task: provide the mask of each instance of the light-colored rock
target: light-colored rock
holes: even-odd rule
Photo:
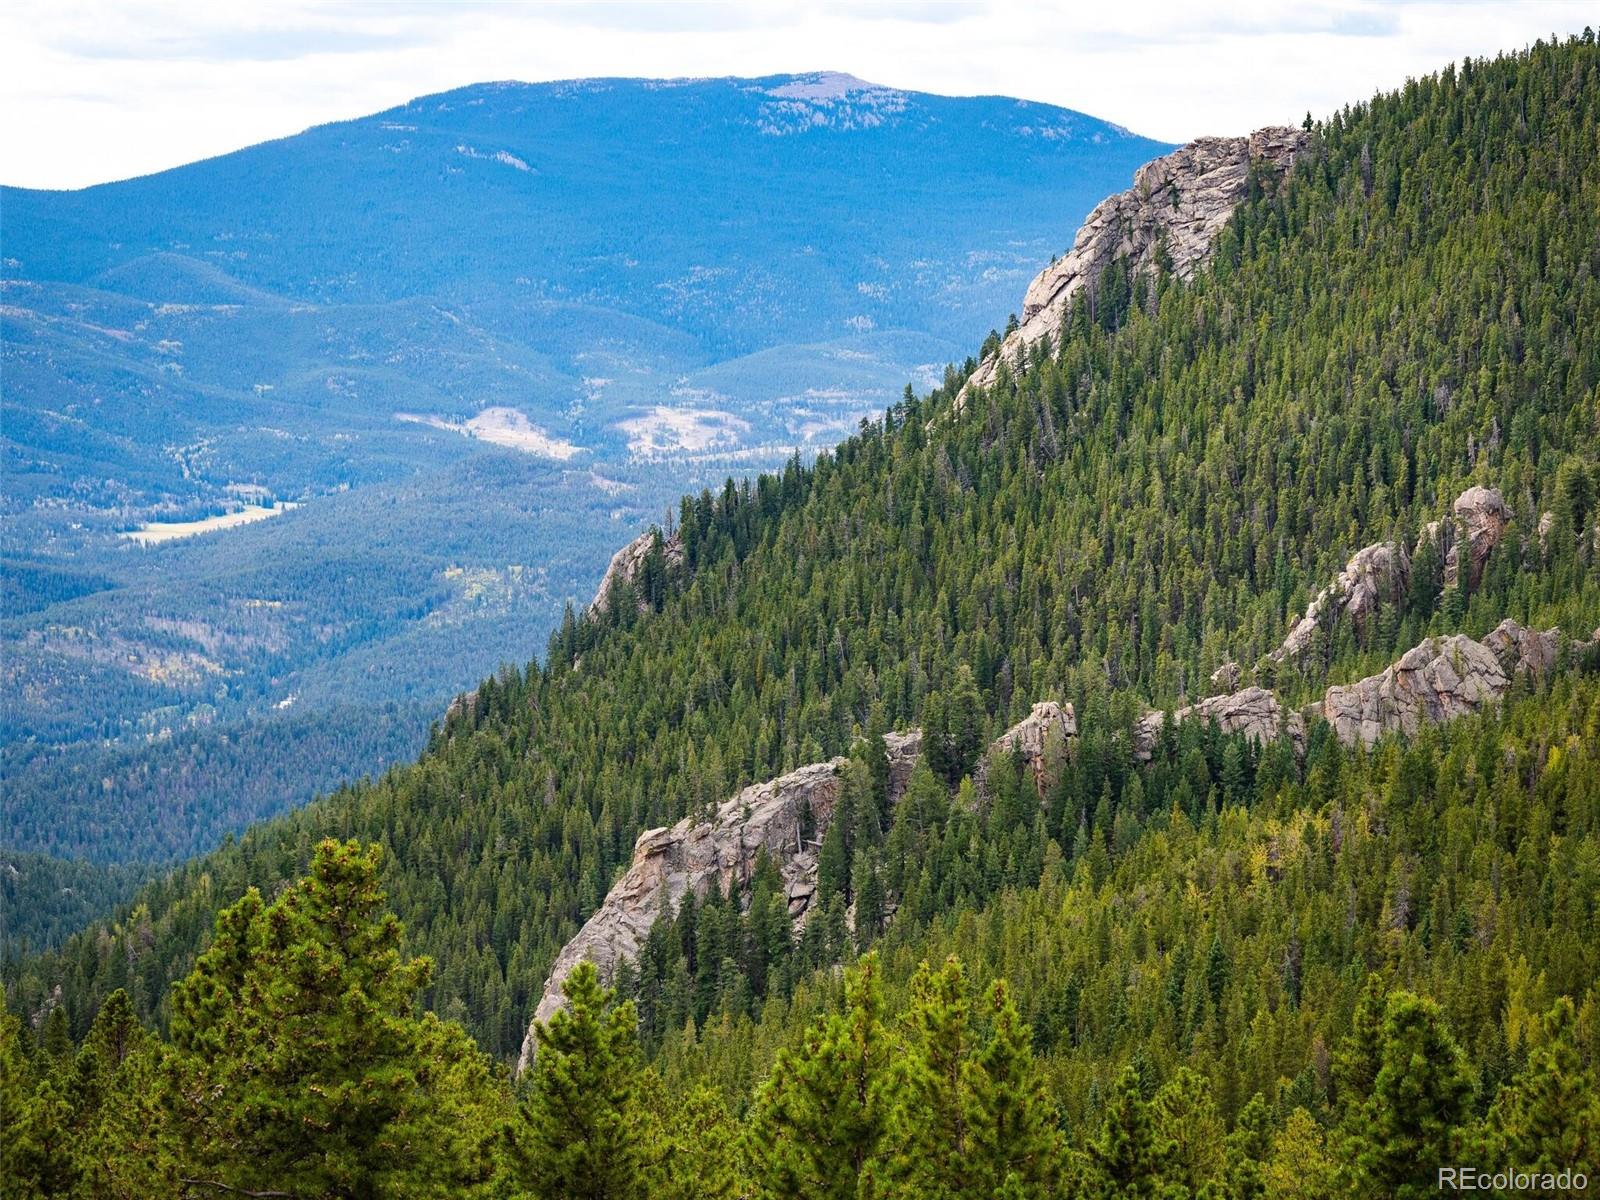
[[[477,699],[477,688],[460,693],[451,701],[446,710],[445,718],[447,722],[458,714],[472,709]]]
[[[1500,491],[1475,485],[1462,493],[1453,502],[1451,519],[1430,521],[1424,528],[1413,551],[1413,558],[1426,542],[1432,541],[1442,555],[1444,584],[1451,587],[1458,581],[1462,546],[1467,548],[1469,568],[1467,579],[1468,587],[1476,587],[1487,555],[1503,537],[1511,515]]]
[[[1215,723],[1223,733],[1242,735],[1262,745],[1276,741],[1280,735],[1287,733],[1298,752],[1304,746],[1305,720],[1299,712],[1286,710],[1271,691],[1260,687],[1250,687],[1238,692],[1211,697],[1173,712],[1174,723],[1195,720]],[[1150,711],[1140,721],[1134,731],[1135,756],[1141,761],[1150,761],[1165,721],[1163,712]]]
[[[1541,632],[1526,628],[1511,619],[1505,619],[1483,639],[1482,643],[1494,656],[1508,675],[1525,673],[1540,677],[1553,670],[1560,656],[1561,642],[1560,630],[1554,628]]]
[[[1464,547],[1468,556],[1467,585],[1476,588],[1486,559],[1490,552],[1502,539],[1511,515],[1500,491],[1475,485],[1463,492],[1454,502],[1452,510],[1458,537],[1446,560],[1446,581],[1452,583],[1458,578],[1460,553]]]
[[[591,618],[602,612],[607,605],[613,582],[636,583],[652,547],[658,531],[651,529],[640,535],[625,545],[614,554],[586,611]],[[663,554],[668,567],[675,567],[683,562],[682,538],[676,533],[669,537],[663,537]]]
[[[1072,298],[1087,288],[1090,293],[1108,266],[1117,259],[1126,259],[1132,272],[1152,270],[1163,245],[1175,276],[1188,279],[1206,259],[1215,238],[1246,194],[1253,165],[1264,162],[1283,172],[1291,165],[1309,135],[1296,128],[1274,127],[1259,130],[1247,137],[1201,138],[1139,168],[1132,189],[1112,196],[1096,207],[1078,231],[1072,250],[1040,273],[1026,290],[1020,327],[1007,336],[998,353],[982,362],[958,398],[958,406],[971,388],[992,385],[1002,360],[1015,367],[1038,342],[1057,335]]]
[[[842,789],[841,773],[848,760],[842,757],[806,766],[773,780],[747,787],[721,805],[707,821],[688,817],[671,827],[648,830],[638,837],[629,869],[555,960],[533,1019],[546,1022],[564,1004],[560,986],[579,961],[593,960],[604,983],[613,982],[620,963],[634,960],[658,916],[674,913],[686,893],[701,898],[715,885],[726,895],[746,888],[763,851],[781,875],[793,916],[803,918],[815,893],[818,846],[831,821]],[[884,744],[890,760],[891,797],[898,799],[922,746],[919,732],[887,734]],[[525,1069],[535,1050],[536,1040],[530,1024],[517,1069]],[[809,819],[814,831],[809,842],[802,839],[803,827]]]
[[[1390,541],[1364,547],[1353,556],[1332,584],[1320,591],[1271,657],[1279,662],[1305,652],[1328,610],[1333,609],[1335,621],[1347,618],[1359,624],[1385,604],[1397,601],[1409,582],[1410,561],[1403,546]]]
[[[1064,748],[1066,740],[1077,736],[1078,726],[1072,703],[1044,701],[1033,705],[1029,715],[1000,735],[989,747],[989,756],[1003,755],[1015,749],[1020,752],[1024,765],[1031,769],[1037,782],[1044,770],[1047,747],[1053,735],[1059,738]]]
[[[1225,693],[1237,690],[1241,677],[1241,669],[1238,663],[1230,660],[1221,664],[1209,677],[1209,682],[1218,692]]]
[[[1462,634],[1429,639],[1412,648],[1381,674],[1348,685],[1329,687],[1323,699],[1323,715],[1342,742],[1371,745],[1391,731],[1414,735],[1425,725],[1474,713],[1506,692],[1511,678],[1492,650]]]

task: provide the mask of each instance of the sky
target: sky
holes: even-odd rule
[[[1004,94],[1067,106],[1174,143],[1319,115],[1470,55],[1483,56],[1600,22],[1593,0],[1341,0],[1247,0],[1226,4],[1186,0],[1006,0],[663,3],[478,2],[253,0],[9,0],[0,7],[0,183],[65,189],[144,174],[475,82],[506,79],[533,81],[603,75],[673,77],[841,70],[884,85],[953,95]]]

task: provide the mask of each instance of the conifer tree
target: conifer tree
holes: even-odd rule
[[[1437,1194],[1437,1166],[1458,1161],[1457,1155],[1472,1094],[1472,1082],[1460,1049],[1451,1037],[1436,1004],[1402,990],[1390,994],[1385,1010],[1377,1072],[1371,1091],[1361,1109],[1361,1128],[1354,1140],[1354,1177],[1364,1192],[1403,1199]]]
[[[1138,1072],[1130,1065],[1119,1076],[1106,1109],[1099,1135],[1088,1147],[1084,1186],[1088,1193],[1106,1197],[1110,1200],[1151,1200],[1160,1194],[1162,1165],[1168,1153],[1169,1142],[1153,1124]]]
[[[1187,1194],[1195,1195],[1219,1178],[1223,1167],[1224,1131],[1208,1081],[1187,1067],[1179,1069],[1159,1090],[1151,1106],[1152,1123],[1168,1144],[1161,1171],[1164,1182],[1184,1189]]]
[[[969,1143],[972,1102],[968,1092],[973,1078],[968,1070],[971,1048],[965,973],[959,961],[952,957],[936,970],[923,961],[912,980],[910,1005],[904,1017],[906,1032],[905,1052],[896,1058],[892,1105],[885,1140],[890,1149],[882,1174],[885,1196],[905,1200],[957,1200],[971,1194],[978,1179]]]
[[[972,1166],[978,1184],[972,1198],[988,1195],[1012,1195],[1029,1200],[1044,1200],[1052,1195],[1061,1170],[1061,1156],[1053,1109],[1034,1064],[1030,1032],[1022,1021],[1004,980],[995,980],[989,991],[986,1005],[993,1026],[989,1041],[969,1067],[967,1127],[970,1131]]]
[[[799,1052],[782,1051],[756,1099],[749,1140],[752,1173],[763,1196],[793,1200],[855,1200],[863,1179],[874,1179],[887,1113],[889,1039],[882,1022],[882,998],[878,959],[870,953],[846,974],[844,1011],[827,1017],[808,1030]]]
[[[1536,1173],[1592,1169],[1600,1160],[1600,1092],[1594,1068],[1584,1064],[1576,1044],[1576,1012],[1569,997],[1562,996],[1538,1024],[1537,1041],[1514,1084],[1502,1090],[1487,1114],[1476,1142],[1487,1168],[1521,1169]]]
[[[211,1187],[310,1195],[423,1195],[443,1189],[465,1194],[488,1181],[497,1119],[487,1063],[459,1027],[413,1015],[414,996],[429,981],[429,961],[400,958],[400,923],[386,908],[378,877],[378,848],[327,841],[317,846],[308,877],[285,890],[269,907],[254,889],[219,916],[212,946],[174,991],[169,1089],[184,1143],[184,1174]]]
[[[512,1149],[521,1179],[535,1200],[628,1200],[643,1196],[641,1117],[636,1098],[637,1072],[636,1017],[632,1001],[615,1004],[615,991],[601,987],[595,964],[586,960],[576,965],[561,986],[566,1006],[536,1028],[537,1047],[526,1098],[512,1132]]]
[[[84,1192],[108,1200],[133,1200],[156,1195],[181,1194],[180,1147],[162,1087],[166,1053],[153,1036],[138,1024],[128,995],[120,989],[108,997],[94,1021],[75,1062],[74,1111],[78,1167]]]

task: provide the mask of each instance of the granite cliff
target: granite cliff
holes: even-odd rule
[[[1245,137],[1203,137],[1144,165],[1136,172],[1133,187],[1098,204],[1078,232],[1071,250],[1035,277],[1025,295],[1020,326],[1005,338],[998,352],[985,358],[961,392],[993,384],[1002,361],[1014,366],[1042,339],[1056,336],[1073,296],[1093,287],[1113,261],[1126,259],[1131,273],[1153,270],[1162,264],[1179,278],[1189,278],[1207,258],[1215,238],[1249,190],[1253,172],[1261,168],[1278,175],[1290,168],[1309,135],[1296,128],[1268,126]]]

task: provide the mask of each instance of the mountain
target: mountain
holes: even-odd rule
[[[414,753],[449,697],[498,665],[532,657],[570,599],[588,592],[614,545],[688,487],[826,447],[961,356],[1091,204],[1162,146],[1080,113],[1001,97],[957,99],[896,90],[824,73],[756,79],[604,80],[476,85],[152,176],[66,193],[3,188],[4,567],[6,841],[14,847],[101,860],[168,861],[208,850],[227,832]],[[311,751],[303,740],[309,722],[344,747]],[[379,736],[360,714],[393,704]]]
[[[1342,110],[1312,126],[1290,155],[1249,154],[1248,184],[1185,271],[1152,252],[1147,263],[1112,257],[1062,307],[1059,326],[1012,358],[997,333],[992,381],[968,387],[980,364],[908,398],[814,461],[684,497],[675,515],[616,559],[604,594],[552,634],[543,662],[487,678],[455,703],[416,762],[253,830],[148,886],[57,953],[13,960],[4,969],[8,1004],[39,1024],[60,1062],[102,1011],[141,1014],[171,1039],[171,1075],[217,1106],[157,1113],[178,1161],[216,1161],[225,1185],[282,1191],[286,1181],[252,1164],[325,1129],[253,1107],[262,1068],[311,1111],[333,1092],[278,1018],[338,1049],[358,1080],[402,1080],[421,1107],[385,1118],[399,1134],[438,1106],[440,1131],[504,1132],[504,1158],[439,1139],[406,1139],[457,1155],[451,1177],[557,1195],[615,1168],[614,1195],[829,1195],[840,1180],[966,1196],[1425,1194],[1464,1147],[1497,1169],[1582,1169],[1600,1123],[1600,62],[1593,35],[1469,62]],[[534,1033],[521,1108],[451,1036],[459,1020],[493,1056],[519,1055],[531,1018],[560,1009],[545,983],[587,928],[589,944],[629,1005],[609,1006],[595,969],[578,964],[564,981],[569,1015]],[[368,979],[383,983],[386,1040],[362,1043]],[[1117,197],[1117,208],[1151,229],[1159,193]],[[411,1028],[413,998],[446,1021]]]

